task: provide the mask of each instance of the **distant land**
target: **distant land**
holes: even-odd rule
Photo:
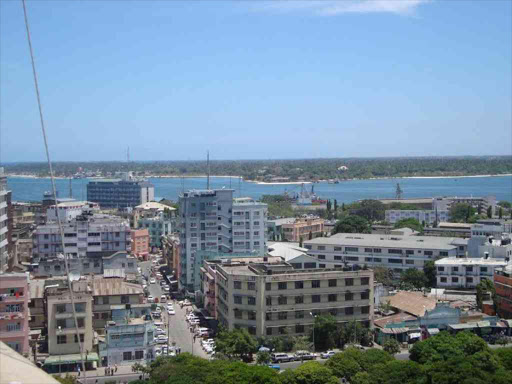
[[[210,160],[210,175],[217,175],[242,177],[248,181],[272,183],[305,182],[312,182],[324,180],[341,180],[410,177],[436,177],[508,175],[512,173],[512,156],[468,156],[462,157],[350,158],[259,160]],[[206,161],[147,161],[113,162],[109,161],[87,162],[53,162],[55,175],[59,177],[112,177],[117,172],[132,171],[136,176],[151,177],[189,177],[205,175],[207,171]],[[8,175],[40,177],[49,177],[48,164],[43,162],[2,163]]]

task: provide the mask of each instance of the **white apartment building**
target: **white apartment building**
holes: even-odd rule
[[[453,205],[461,203],[470,204],[473,208],[478,209],[479,205],[482,210],[482,212],[486,212],[489,206],[491,206],[494,214],[496,210],[496,196],[474,197],[468,197],[452,196],[450,197],[437,197],[433,199],[432,206],[432,210],[445,211],[449,211]]]
[[[488,254],[491,259],[501,259],[507,261],[512,260],[512,242],[511,235],[507,231],[509,228],[504,225],[506,224],[497,223],[481,224],[477,223],[472,225],[471,233],[471,237],[468,241],[468,257],[474,257],[481,258]]]
[[[65,253],[74,256],[83,257],[88,256],[106,256],[119,251],[124,251],[129,252],[131,249],[131,231],[128,221],[116,216],[112,216],[100,214],[84,214],[67,223],[63,223],[64,237],[64,251],[62,248],[60,232],[57,223],[49,223],[38,227],[33,234],[33,245],[32,254],[33,258],[36,263],[40,260],[55,257],[60,253]]]
[[[354,234],[340,233],[327,238],[318,238],[304,242],[304,248],[308,249],[308,254],[318,260],[320,269],[346,263],[371,266],[378,266],[390,268],[398,272],[411,268],[422,269],[426,261],[433,260],[442,257],[461,257],[465,255],[468,240],[459,238],[421,236],[369,234]]]
[[[0,273],[6,272],[8,268],[9,261],[8,246],[8,205],[7,201],[9,192],[7,189],[7,177],[4,173],[4,168],[0,166]]]
[[[58,216],[62,222],[67,222],[72,220],[86,212],[99,211],[99,204],[85,201],[67,201],[65,202],[61,202],[57,204],[57,210],[55,205],[52,205],[46,208],[47,221],[50,222],[57,221]]]
[[[285,262],[254,264],[256,263],[227,263],[216,265],[216,310],[219,323],[230,330],[237,328],[246,328],[250,334],[259,337],[285,335],[310,335],[314,322],[314,317],[330,313],[340,323],[357,320],[367,327],[373,327],[373,270],[347,271],[340,269],[296,270],[289,264]]]
[[[202,263],[202,252],[196,251],[207,251],[217,253],[244,253],[262,256],[266,248],[266,233],[267,205],[256,202],[249,198],[239,199],[233,199],[233,189],[223,189],[219,190],[193,190],[183,193],[179,198],[180,214],[180,266],[176,269],[180,271],[179,286],[193,292],[199,290],[201,285],[199,274]]]
[[[385,220],[391,224],[394,224],[399,221],[405,219],[413,218],[426,225],[433,225],[437,220],[437,223],[442,222],[448,221],[449,217],[449,210],[434,211],[436,210],[385,210]]]
[[[492,280],[493,278],[495,269],[505,267],[509,263],[503,259],[481,258],[444,258],[439,260],[435,261],[437,272],[437,287],[442,288],[450,287],[455,288],[475,288],[482,280],[487,279]]]

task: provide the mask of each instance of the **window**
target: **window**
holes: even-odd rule
[[[414,250],[406,250],[406,255],[414,255]]]
[[[248,282],[247,284],[248,290],[256,290],[256,286],[255,282]]]
[[[354,256],[347,256],[346,259],[348,261],[357,261],[355,262],[359,261],[359,258]]]
[[[353,286],[354,284],[354,279],[352,278],[345,278],[345,286]]]
[[[367,253],[372,253],[372,248],[364,248],[364,252]]]
[[[7,332],[21,331],[21,323],[17,322],[19,323],[11,323],[7,324]]]
[[[103,304],[109,304],[109,297],[107,296],[103,296]]]
[[[80,338],[80,342],[83,343],[84,341],[84,334],[82,333],[79,334]],[[77,343],[78,343],[78,338],[76,334],[74,336],[74,342]]]
[[[240,310],[235,308],[234,310],[234,314],[236,319],[242,319],[242,311]]]
[[[342,250],[342,248],[340,247],[334,247],[334,251],[336,252],[337,251],[341,252]]]
[[[128,304],[129,302],[129,296],[124,295],[122,296],[121,297],[121,303],[124,304]]]
[[[287,297],[283,296],[280,296],[278,299],[278,304],[281,305],[286,305],[287,303]]]
[[[337,280],[335,279],[329,279],[328,282],[328,286],[331,287],[336,287],[337,285]]]
[[[266,334],[267,336],[271,336],[272,334],[272,328],[268,327],[266,329]]]
[[[466,266],[466,272],[473,272],[473,267],[471,266]]]
[[[438,268],[437,266],[437,270],[440,272],[443,272],[444,271],[444,267],[439,266]]]
[[[406,260],[406,264],[411,265],[415,264],[414,263],[414,260]]]
[[[256,305],[256,298],[252,296],[249,296],[248,299],[248,305]]]
[[[317,246],[317,250],[325,250],[325,246]]]
[[[400,259],[390,259],[392,258],[388,259],[388,261],[389,263],[402,264],[402,260]]]
[[[303,289],[304,287],[304,282],[302,281],[295,281],[295,289]]]
[[[249,311],[248,314],[248,319],[251,320],[256,320],[256,312],[254,311]]]
[[[266,315],[266,321],[272,321],[272,314],[271,312],[267,312]]]
[[[447,282],[447,278],[445,277],[441,277],[440,279],[441,283],[446,283]]]
[[[60,304],[56,305],[56,310],[57,314],[61,314],[66,312],[66,305],[64,304]]]
[[[271,296],[267,296],[266,299],[266,304],[267,306],[271,306],[272,304],[272,298]]]
[[[242,297],[240,296],[234,295],[234,303],[237,304],[242,304]]]
[[[58,319],[56,322],[56,326],[58,330],[59,326],[62,330],[63,329],[67,328],[66,324],[66,320],[64,319]]]
[[[345,251],[348,252],[359,252],[359,248],[357,247],[345,247]]]
[[[144,352],[142,351],[135,351],[135,358],[136,360],[140,360],[144,358]]]
[[[285,312],[279,312],[278,315],[278,319],[281,320],[287,320],[287,314],[289,313]]]
[[[329,310],[329,313],[333,316],[337,316],[338,312],[339,311],[335,308],[333,308]]]
[[[401,249],[388,249],[388,254],[401,254],[403,253]]]
[[[354,311],[354,308],[352,307],[346,307],[345,310],[345,315],[353,315]]]
[[[295,333],[304,333],[305,331],[305,329],[304,325],[300,324],[296,324],[295,327]]]
[[[466,279],[467,283],[473,283],[473,277],[467,277]]]
[[[481,273],[486,273],[488,271],[487,267],[481,267],[480,270]]]
[[[452,281],[453,283],[457,283],[458,281],[458,277],[452,277]]]
[[[107,312],[102,312],[101,315],[101,319],[105,320],[109,319],[109,313]]]
[[[326,264],[319,264],[319,268],[326,268]]]
[[[320,295],[312,295],[312,301],[313,303],[317,303],[321,302],[321,300]]]
[[[130,351],[126,352],[123,352],[123,360],[126,361],[132,360],[132,352]]]
[[[242,289],[242,282],[240,281],[236,281],[232,282],[234,283],[234,289]]]
[[[337,300],[337,294],[329,294],[328,297],[328,301],[331,302],[336,302]]]
[[[304,263],[304,268],[307,269],[312,269],[316,268],[316,263],[308,262],[309,263]]]
[[[342,256],[334,256],[334,260],[338,261],[342,261]]]
[[[265,289],[269,291],[271,290],[271,283],[268,283],[268,281],[265,285]]]
[[[361,313],[364,314],[368,314],[369,312],[370,306],[364,306],[362,307],[361,308]]]
[[[78,328],[84,328],[85,326],[85,319],[81,317],[79,317],[78,319],[77,317],[77,322]]]
[[[57,344],[66,344],[67,342],[67,335],[58,335],[57,338]]]
[[[350,301],[354,300],[354,294],[350,292],[346,292],[345,295],[345,301]]]
[[[424,251],[424,255],[427,256],[431,256],[433,255],[433,251]]]
[[[295,304],[303,304],[304,300],[304,297],[302,296],[296,296],[295,299]]]
[[[369,285],[369,277],[362,277],[361,280],[361,285]]]
[[[361,292],[361,300],[368,300],[369,298],[369,292],[367,291],[365,292]]]
[[[448,252],[445,251],[441,251],[440,254],[441,257],[446,257],[448,256]]]
[[[279,327],[279,334],[284,335],[288,332],[286,332],[286,328],[284,325],[283,327]]]
[[[99,268],[100,267],[100,263],[98,262],[94,262],[94,268]]]
[[[318,255],[318,259],[323,260],[325,260],[326,256],[324,255]]]
[[[304,317],[304,311],[299,311],[301,310],[295,312],[295,318],[298,319],[303,319]]]
[[[320,280],[313,280],[312,283],[312,288],[320,288]]]
[[[452,271],[454,272],[458,272],[459,268],[457,267],[452,267]]]
[[[379,248],[374,248],[373,251],[373,253],[382,253],[382,250]]]
[[[286,290],[287,288],[287,282],[279,282],[278,285],[278,289],[281,290]]]

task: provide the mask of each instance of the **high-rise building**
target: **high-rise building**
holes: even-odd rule
[[[220,190],[192,190],[182,194],[179,201],[181,222],[180,229],[180,272],[179,279],[180,288],[185,288],[190,291],[199,290],[200,286],[199,270],[202,264],[202,253],[196,251],[207,251],[221,254],[226,253],[241,253],[252,254],[256,256],[264,254],[266,249],[266,235],[267,205],[248,198],[233,199],[233,189],[222,189]]]
[[[87,185],[87,200],[91,202],[95,202],[99,204],[101,209],[110,209],[114,208],[119,209],[134,207],[147,202],[154,200],[154,185],[145,180],[134,178],[130,172],[122,175],[122,179],[100,179],[90,181]]]
[[[7,189],[7,177],[4,173],[3,168],[0,168],[0,273],[7,271],[9,263],[8,240],[9,225],[8,224],[8,206],[9,192]]]

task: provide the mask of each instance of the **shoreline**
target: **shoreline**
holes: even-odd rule
[[[505,174],[468,175],[448,176],[402,176],[384,177],[362,178],[340,179],[338,184],[350,181],[379,180],[406,179],[447,179],[470,178],[506,177],[511,177],[512,173]],[[295,185],[321,183],[327,183],[329,180],[307,181],[274,182],[268,182],[253,180],[247,180],[240,176],[222,175],[210,175],[210,178],[226,178],[237,179],[241,178],[245,182],[260,185]],[[205,178],[209,176],[205,175],[185,175],[181,176],[177,175],[150,175],[142,177],[148,179],[152,178],[157,179],[164,179],[168,178],[172,179],[177,178]],[[33,179],[50,179],[49,176],[24,175],[12,174],[7,174],[6,177]],[[75,179],[72,180],[95,179],[103,179],[103,177],[98,177],[94,176]],[[55,179],[65,180],[69,180],[69,177],[55,176]]]

